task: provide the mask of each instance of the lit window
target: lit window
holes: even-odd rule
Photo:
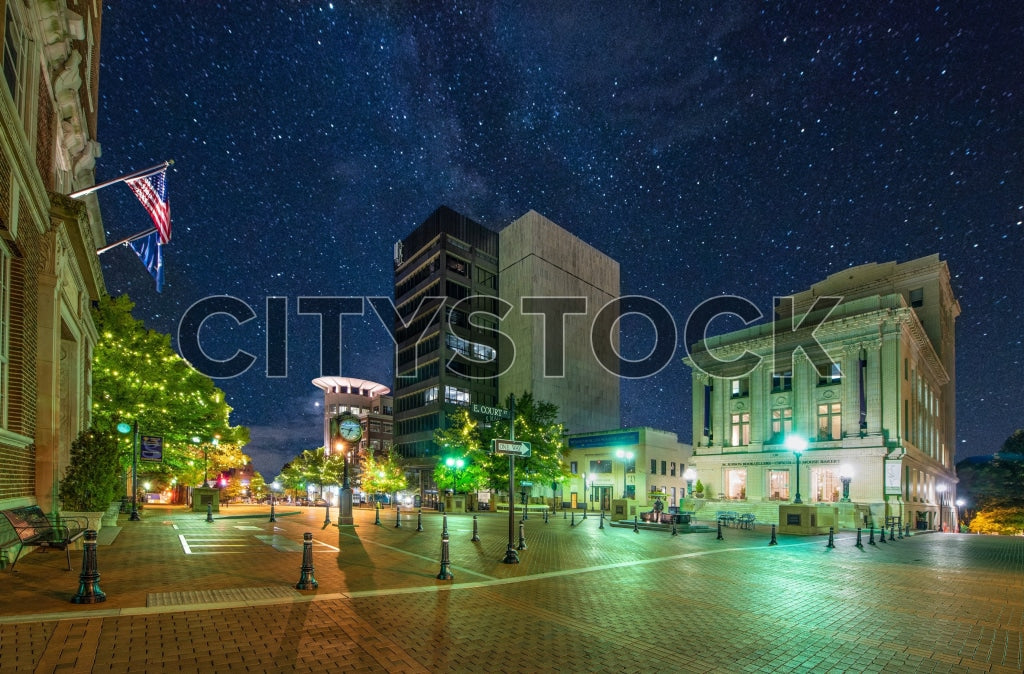
[[[789,470],[785,471],[769,471],[769,500],[789,500]]]
[[[447,403],[463,405],[468,405],[470,401],[470,392],[466,389],[448,385],[445,388],[445,402]]]
[[[784,408],[772,410],[772,433],[776,440],[781,442],[784,437],[792,432],[793,428],[793,412],[792,408]]]
[[[749,392],[749,378],[742,378],[740,379],[735,379],[731,380],[731,394],[733,398],[747,396]]]
[[[792,370],[787,370],[772,373],[772,388],[774,392],[787,391],[792,389]]]
[[[818,404],[818,440],[837,440],[841,438],[841,403],[838,402]]]
[[[736,413],[731,416],[732,420],[731,427],[731,446],[742,446],[750,444],[750,413]]]
[[[825,363],[817,367],[819,381],[819,385],[829,385],[841,383],[841,369],[838,363]]]

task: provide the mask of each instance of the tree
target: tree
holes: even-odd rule
[[[102,298],[92,313],[101,337],[95,349],[92,368],[93,396],[92,420],[95,430],[113,434],[119,423],[138,424],[140,434],[162,436],[164,448],[163,462],[146,463],[139,468],[158,478],[176,477],[182,484],[195,485],[202,481],[203,453],[192,441],[193,436],[209,440],[218,437],[222,450],[213,453],[213,468],[224,469],[245,466],[240,450],[248,441],[248,428],[230,426],[229,415],[232,409],[226,404],[224,394],[211,379],[195,370],[174,351],[168,335],[149,330],[131,315],[133,304],[127,296]],[[131,465],[132,439],[129,433],[120,437],[120,459],[123,469]]]
[[[1024,429],[1017,429],[1004,442],[1000,450],[1000,453],[1007,454],[1013,454],[1024,455]]]
[[[548,486],[569,476],[565,460],[567,448],[564,425],[556,421],[559,407],[544,401],[535,401],[531,393],[524,393],[515,403],[515,439],[531,442],[531,457],[515,459],[516,477],[520,480]],[[464,408],[450,417],[450,428],[435,431],[435,443],[467,457],[468,464],[478,470],[484,487],[507,493],[509,485],[509,456],[490,453],[491,441],[496,438],[505,439],[509,438],[509,422],[504,420],[493,423],[489,428],[481,427],[469,414]]]
[[[1024,535],[1024,509],[1016,508],[989,508],[977,513],[970,523],[969,527],[972,532],[986,534],[1017,535]]]
[[[361,471],[361,486],[364,492],[372,494],[392,494],[408,489],[408,484],[403,465],[392,448],[385,457],[381,458],[374,456],[373,452],[369,452],[362,458]]]

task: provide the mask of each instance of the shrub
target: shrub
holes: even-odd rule
[[[112,435],[90,429],[81,433],[72,444],[70,455],[70,463],[59,486],[59,494],[64,510],[90,512],[105,511],[117,496],[119,483],[119,469],[117,439]]]

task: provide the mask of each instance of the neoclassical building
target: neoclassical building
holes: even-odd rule
[[[101,3],[61,0],[53,2],[0,2],[2,81],[0,85],[0,508],[37,504],[47,511],[57,510],[58,484],[68,464],[70,444],[90,420],[92,354],[98,337],[90,312],[91,303],[106,293],[96,252],[105,239],[95,195],[75,202],[64,195],[95,183],[94,164],[101,151],[96,140]],[[8,538],[0,531],[0,545]]]
[[[805,291],[779,299],[774,322],[704,339],[692,347],[685,361],[692,369],[694,453],[689,465],[706,489],[707,500],[729,500],[730,510],[756,511],[759,520],[777,521],[778,505],[793,502],[798,484],[802,503],[837,505],[842,526],[860,526],[894,516],[918,528],[937,528],[952,521],[957,479],[955,472],[955,321],[960,312],[946,263],[932,255],[903,263],[865,264],[836,273]],[[792,449],[805,443],[799,463]]]

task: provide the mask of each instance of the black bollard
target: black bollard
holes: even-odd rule
[[[572,513],[572,518],[570,524],[571,527],[575,527],[576,526],[575,519],[575,512]]]
[[[442,533],[441,552],[440,570],[437,578],[441,580],[453,580],[453,575],[450,570],[449,549],[449,537],[446,525]]]
[[[897,539],[894,535],[895,528],[895,524],[891,524],[890,527],[890,532],[889,541],[891,542]]]
[[[880,528],[880,536],[879,540],[882,544],[886,542],[886,534],[884,526],[883,526],[881,527]]]
[[[673,536],[677,536],[678,534],[674,520],[673,522],[671,532],[672,537]]]
[[[314,576],[313,553],[312,554],[313,537],[312,533],[304,532],[303,554],[300,579],[295,587],[300,590],[312,590],[317,589],[318,584]]]
[[[420,532],[424,531],[422,524],[422,508],[420,508],[417,515],[417,531]]]
[[[857,537],[855,545],[856,548],[862,549],[863,547],[861,530],[858,526],[857,531]]]
[[[566,511],[563,508],[563,519],[566,519],[567,517]]]
[[[396,519],[395,528],[401,528],[402,524],[401,525],[400,510],[400,506],[396,505]]]
[[[899,539],[903,539],[903,530],[902,526],[899,526],[897,529],[898,533],[898,537]]]
[[[519,524],[519,538],[518,543],[517,550],[526,550],[527,548],[525,540],[525,524],[522,519]]]
[[[829,536],[826,548],[832,549],[835,547],[834,542],[834,528],[830,526],[829,531]]]
[[[910,525],[909,523],[905,525],[906,535],[909,538],[911,534],[910,533]]]
[[[97,531],[90,529],[85,532],[84,536],[82,569],[80,575],[80,584],[77,594],[70,599],[71,603],[80,604],[87,604],[100,603],[106,601],[106,594],[100,589],[99,582],[100,575],[98,571],[96,550],[97,546]]]
[[[599,530],[600,529],[604,530],[604,516],[603,509],[600,514]]]
[[[543,520],[545,524],[547,524],[549,519],[548,511],[546,508],[543,513]]]
[[[480,540],[478,533],[478,522],[477,515],[473,515],[473,534],[470,542],[479,542]]]
[[[874,531],[873,524],[869,529],[869,545],[875,546],[876,544],[874,537]]]
[[[633,532],[635,533],[639,533],[638,523],[638,519],[636,515],[634,517],[634,523]]]
[[[380,505],[378,501],[375,510],[375,520],[374,524],[377,526],[382,526],[380,518]]]
[[[208,504],[207,509],[207,511],[206,522],[211,523],[215,522],[214,521],[212,513],[212,504]]]
[[[448,539],[449,535],[447,524],[447,516],[446,513],[443,517],[443,523],[442,536]]]
[[[717,527],[717,536],[716,540],[724,540],[722,533],[722,529],[721,522],[719,519]]]
[[[776,537],[776,526],[773,522],[771,530],[771,536],[769,546],[773,546],[778,544]]]
[[[275,503],[272,499],[271,502],[271,506],[270,513],[269,522],[276,522],[275,509]]]
[[[331,524],[330,513],[330,501],[325,499],[325,518],[322,529],[327,527]],[[340,504],[339,506],[339,515],[340,513]]]

